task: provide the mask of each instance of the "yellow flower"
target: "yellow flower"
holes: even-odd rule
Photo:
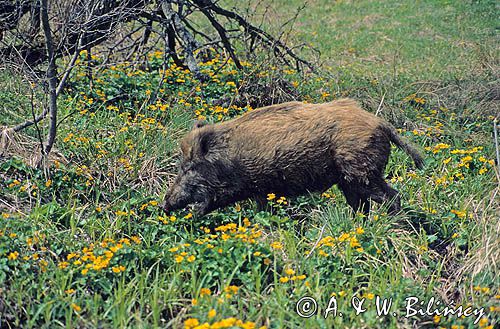
[[[282,283],[287,283],[289,280],[289,278],[287,277],[282,277],[278,280]]]
[[[50,179],[48,179],[45,184],[45,185],[48,189],[52,184],[52,180]]]
[[[362,227],[358,227],[356,230],[356,233],[359,234],[363,234],[364,233],[364,229]]]
[[[375,297],[373,293],[369,293],[366,295],[366,299],[367,297],[370,301],[371,300]]]
[[[184,258],[183,256],[179,255],[178,254],[175,258],[175,262],[178,263],[182,262]]]
[[[343,233],[343,235],[342,233],[338,239],[339,242],[343,242],[349,239],[350,236],[349,233]]]
[[[215,309],[211,309],[208,313],[208,318],[212,318],[216,316],[216,312],[217,313]]]
[[[286,269],[285,272],[287,275],[294,275],[295,273],[296,272],[292,269]]]
[[[282,204],[286,205],[287,204],[286,199],[286,198],[282,196],[283,197],[281,197],[276,201],[278,204]]]
[[[458,233],[454,233],[452,236],[453,239],[457,238],[459,235]]]
[[[327,257],[328,255],[324,250],[320,249],[319,249],[318,253],[320,256]]]
[[[119,273],[125,271],[125,267],[123,266],[114,266],[113,268],[112,266],[112,271],[115,273]]]
[[[450,145],[448,144],[442,143],[438,143],[440,144],[435,145],[432,151],[435,154],[440,152],[441,150],[450,148]]]
[[[267,200],[272,200],[276,198],[276,195],[273,193],[271,193],[267,195]]]
[[[227,287],[223,290],[226,292],[230,292],[237,293],[239,289],[239,287],[234,285],[231,285]]]
[[[253,255],[257,257],[261,255],[261,252],[257,251],[258,252],[254,252]]]
[[[467,214],[466,211],[453,210],[449,211],[454,214],[458,217],[461,218],[465,218]]]
[[[74,303],[72,303],[71,306],[76,312],[80,312],[81,311],[81,307]]]
[[[20,181],[16,179],[14,179],[13,182],[8,185],[9,188],[16,187],[14,186],[20,185]]]
[[[189,219],[193,217],[192,213],[189,213],[185,216],[184,217],[185,219]]]
[[[353,248],[359,247],[361,246],[356,237],[354,235],[350,240],[350,247]]]
[[[441,319],[442,318],[438,315],[435,315],[433,319],[434,323],[439,323]]]
[[[191,329],[199,325],[199,320],[195,318],[189,318],[191,319],[187,319],[184,323],[184,328],[187,329]]]
[[[480,328],[481,327],[485,327],[488,323],[488,319],[486,318],[481,318],[478,324]]]
[[[63,269],[65,269],[69,264],[68,262],[62,261],[64,262],[60,262],[58,265],[58,268]]]
[[[14,260],[18,258],[19,254],[16,250],[15,252],[11,252],[8,256],[8,258],[7,256],[8,260]]]
[[[129,238],[134,242],[134,243],[139,244],[141,243],[141,239],[137,236],[133,236]]]
[[[278,250],[283,248],[283,245],[279,242],[272,242],[270,246],[274,249]]]
[[[193,255],[192,255],[188,257],[187,260],[188,262],[192,262],[197,258]]]
[[[68,294],[72,294],[76,291],[73,289],[68,289],[64,291],[66,292],[64,293]]]
[[[424,103],[426,102],[424,98],[418,97],[416,97],[412,100],[416,103],[422,104],[426,104]]]
[[[200,296],[209,295],[211,295],[211,290],[208,288],[201,288],[200,292]]]

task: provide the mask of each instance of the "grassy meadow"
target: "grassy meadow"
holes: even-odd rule
[[[497,4],[493,1],[345,1],[309,0],[290,27],[281,25],[293,18],[302,1],[275,0],[256,8],[266,29],[278,35],[285,28],[288,44],[312,46],[322,54],[316,72],[298,72],[292,67],[279,66],[267,58],[247,58],[241,72],[225,56],[213,53],[199,67],[211,79],[201,83],[188,71],[169,63],[164,67],[162,50],[147,54],[146,65],[138,66],[126,62],[103,66],[99,52],[93,53],[88,67],[87,54],[83,51],[67,88],[59,99],[58,141],[45,169],[36,169],[31,165],[41,136],[47,132],[46,122],[12,135],[4,157],[0,157],[0,328],[479,328],[495,328],[500,320],[500,216],[499,177],[492,134],[493,120],[499,114]],[[342,97],[356,98],[366,109],[387,119],[425,155],[425,169],[416,171],[408,156],[394,147],[387,170],[388,181],[402,194],[403,214],[387,216],[386,207],[374,205],[371,215],[353,214],[336,186],[326,192],[293,199],[269,194],[267,211],[258,211],[254,201],[241,202],[199,218],[187,209],[166,215],[157,207],[177,171],[178,142],[197,118],[219,123],[252,110],[250,106],[212,105],[215,100],[234,97],[250,77],[271,85],[276,78],[287,80],[297,91],[300,101],[323,102]],[[10,127],[32,117],[31,107],[41,108],[43,87],[31,86],[7,68],[0,70],[0,126]],[[420,314],[405,317],[408,296],[427,302],[433,297],[443,305],[484,310],[479,316]],[[304,296],[315,298],[319,311],[305,319],[297,313],[296,303]],[[392,299],[391,314],[377,316],[377,298]],[[351,298],[363,300],[364,311],[357,315]],[[324,313],[332,300],[337,302],[338,313]],[[314,61],[315,52],[304,49],[303,55]],[[241,6],[241,2],[225,0],[227,6]]]

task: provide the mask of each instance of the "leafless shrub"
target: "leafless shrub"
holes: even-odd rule
[[[17,132],[42,120],[48,115],[50,119],[50,129],[42,150],[44,156],[49,153],[55,140],[57,121],[57,99],[70,78],[70,74],[81,51],[86,49],[89,60],[94,49],[107,54],[103,66],[118,60],[134,61],[134,65],[141,65],[141,60],[153,49],[165,49],[165,62],[171,59],[179,66],[189,69],[200,81],[206,79],[198,68],[199,60],[206,54],[203,50],[210,47],[232,59],[238,69],[243,68],[242,62],[235,49],[237,44],[249,54],[262,50],[268,50],[279,62],[295,66],[298,71],[304,68],[314,69],[313,65],[298,55],[297,49],[289,46],[283,41],[284,34],[276,37],[254,24],[243,14],[238,13],[236,9],[227,10],[215,0],[122,0],[69,0],[63,1],[26,0],[22,1],[0,1],[0,58],[4,59],[3,65],[14,65],[22,69],[28,80],[46,88],[47,106],[39,110],[39,114],[12,128]],[[251,100],[245,95],[252,92],[251,88],[258,88],[257,92],[261,94],[276,95],[288,89],[286,84],[279,80],[271,89],[254,84],[243,86],[241,96],[254,105],[264,104],[266,100]],[[286,92],[277,99],[288,100],[291,96]],[[67,59],[63,61],[56,61],[61,58]]]

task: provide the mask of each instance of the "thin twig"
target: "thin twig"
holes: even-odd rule
[[[327,223],[325,222],[321,229],[319,236],[317,240],[313,246],[313,247],[310,251],[306,257],[306,259],[310,257],[313,252],[314,251],[321,240]]]
[[[496,151],[496,155],[498,171],[500,174],[500,150],[498,138],[498,129],[500,126],[498,123],[497,118],[495,118],[493,122],[494,127],[494,138]]]
[[[375,115],[375,116],[379,116],[378,115],[381,111],[385,97],[385,92],[382,97],[376,112]]]
[[[40,145],[42,151],[44,148],[43,141],[40,129],[37,123],[36,118],[34,107],[34,91],[32,87],[30,97],[31,109],[31,113],[33,117],[33,121],[37,132],[37,135]]]

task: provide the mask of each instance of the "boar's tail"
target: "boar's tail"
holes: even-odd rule
[[[407,142],[400,137],[394,127],[388,124],[384,125],[384,129],[388,136],[391,142],[395,144],[399,148],[405,151],[413,160],[415,164],[418,169],[422,169],[424,166],[424,160],[421,154],[412,146]]]

